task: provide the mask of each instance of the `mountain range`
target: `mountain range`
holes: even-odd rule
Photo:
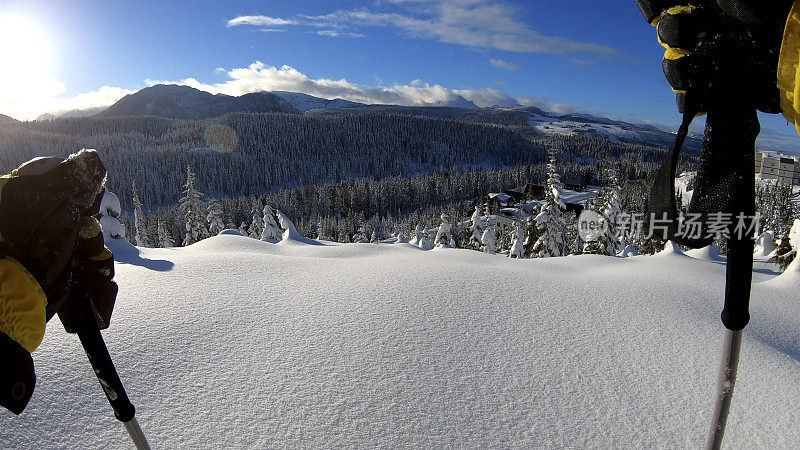
[[[44,114],[36,120],[46,120],[59,118],[92,116],[112,118],[154,116],[172,119],[197,119],[212,118],[234,112],[277,112],[291,114],[389,113],[450,119],[480,123],[491,123],[515,126],[529,126],[544,135],[571,135],[600,136],[615,140],[640,142],[662,146],[668,146],[674,135],[649,125],[636,124],[585,114],[559,114],[532,107],[479,108],[469,100],[459,97],[444,105],[430,106],[372,105],[340,99],[325,99],[302,93],[280,91],[251,93],[240,96],[213,94],[187,86],[162,84],[145,88],[124,97],[109,107]],[[698,142],[689,142],[690,147],[696,146]]]

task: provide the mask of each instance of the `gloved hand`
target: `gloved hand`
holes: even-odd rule
[[[690,7],[686,1],[636,0],[646,20],[657,27],[659,41],[666,49],[663,65],[665,75],[676,94],[679,111],[706,112],[709,86],[722,77],[732,78],[741,88],[741,100],[747,102],[763,112],[774,113],[781,112],[779,92],[777,86],[777,73],[778,59],[784,27],[793,0],[777,0],[756,3],[752,0],[693,0]],[[720,59],[726,59],[729,64],[720,64]],[[737,61],[736,67],[730,66],[730,61]]]
[[[0,178],[0,359],[11,368],[0,376],[0,405],[16,413],[21,412],[32,395],[35,379],[31,354],[41,342],[46,322],[59,308],[64,299],[71,279],[73,255],[83,217],[95,202],[103,187],[106,171],[94,150],[83,150],[66,159],[56,158],[37,158],[24,164],[10,174]]]
[[[97,219],[91,216],[83,216],[79,236],[72,261],[71,278],[68,291],[69,295],[58,310],[58,315],[67,332],[76,333],[88,327],[95,327],[101,330],[109,326],[118,288],[113,280],[114,274],[114,262],[113,255],[109,249],[104,246],[103,236]]]

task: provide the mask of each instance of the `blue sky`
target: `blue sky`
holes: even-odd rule
[[[588,112],[630,121],[676,126],[678,118],[673,95],[661,72],[662,49],[656,42],[654,29],[645,23],[633,0],[605,2],[540,0],[530,1],[450,0],[229,1],[159,2],[110,1],[4,1],[0,7],[0,22],[16,24],[11,37],[8,30],[0,43],[0,51],[7,66],[0,78],[0,112],[27,120],[47,110],[83,108],[111,103],[125,94],[158,82],[185,83],[211,92],[237,95],[255,90],[296,90],[320,96],[381,103],[436,104],[460,95],[480,105],[531,104],[556,110]],[[763,143],[800,150],[800,139],[782,117],[762,115]]]

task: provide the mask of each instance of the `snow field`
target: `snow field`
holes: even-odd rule
[[[589,255],[517,261],[473,251],[442,248],[425,252],[409,244],[276,245],[234,235],[220,235],[182,249],[115,248],[120,292],[111,328],[103,334],[153,448],[332,447],[703,447],[714,400],[723,328],[719,320],[725,265],[677,253],[619,258]],[[750,326],[745,331],[740,370],[724,445],[731,448],[793,448],[800,442],[798,403],[800,399],[800,306],[796,298],[800,273],[773,279],[774,273],[755,272]],[[130,441],[108,405],[75,336],[65,334],[58,321],[52,321],[40,349],[34,353],[39,384],[30,405],[21,417],[0,413],[0,447],[47,448],[130,448]]]

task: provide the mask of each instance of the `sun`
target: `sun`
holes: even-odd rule
[[[64,92],[64,85],[53,78],[54,60],[55,55],[51,39],[42,27],[28,17],[0,14],[0,113],[20,119],[32,119],[45,110],[54,97]]]
[[[23,16],[0,15],[0,62],[7,70],[17,68],[24,68],[24,70],[45,70],[49,67],[52,56],[51,45],[47,36],[37,23]]]

